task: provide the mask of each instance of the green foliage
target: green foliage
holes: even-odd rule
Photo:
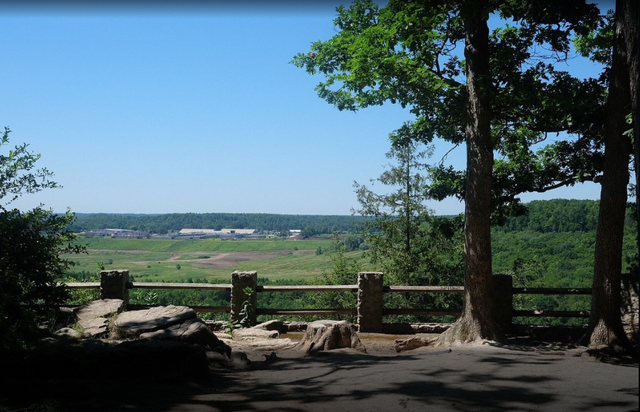
[[[9,135],[12,131],[6,126],[1,138],[0,136],[0,158],[0,210],[4,210],[6,206],[14,201],[24,194],[32,194],[48,188],[55,188],[60,186],[49,179],[54,174],[45,168],[35,169],[35,164],[40,158],[40,154],[28,152],[28,144],[24,143],[15,147],[4,154],[4,146],[9,145]]]
[[[591,200],[577,200],[555,199],[546,201],[532,201],[526,205],[526,212],[520,216],[509,218],[503,225],[494,227],[498,230],[507,232],[516,231],[531,231],[545,233],[553,232],[557,233],[570,232],[586,232],[595,231],[597,227],[599,208],[599,202]]]
[[[357,260],[347,257],[344,246],[343,244],[336,240],[335,247],[335,252],[330,255],[332,266],[331,270],[322,274],[321,277],[323,284],[330,285],[352,285],[357,284],[357,273],[361,271],[361,267]]]
[[[427,151],[418,151],[419,146],[415,141],[407,140],[401,143],[398,140],[386,157],[395,161],[377,180],[372,180],[372,184],[377,183],[390,187],[394,191],[378,194],[367,187],[356,183],[356,190],[361,208],[356,212],[374,218],[361,227],[369,249],[364,254],[371,259],[372,264],[384,273],[386,282],[395,285],[459,285],[463,284],[462,235],[462,217],[446,218],[434,217],[424,203],[428,198],[429,183],[423,172],[429,167],[421,161],[427,156]],[[459,307],[461,303],[459,296],[448,294],[388,294],[385,298],[385,303],[388,307],[437,308]],[[394,321],[413,321],[416,319],[405,317]]]
[[[262,292],[257,294],[257,303],[259,308],[278,309],[307,309],[316,307],[313,299],[309,297],[309,294],[304,292]],[[269,285],[305,285],[310,283],[310,280],[302,279],[272,279],[264,277],[258,277],[258,285],[262,286]],[[314,317],[302,316],[290,316],[286,320],[299,321],[315,319]],[[258,321],[261,322],[280,317],[269,315],[258,315]]]
[[[610,66],[612,53],[614,34],[614,10],[609,10],[604,18],[599,23],[598,30],[593,30],[578,36],[574,39],[574,44],[576,51],[585,57],[587,57],[594,61]]]
[[[348,257],[345,252],[344,244],[337,239],[335,242],[335,251],[330,254],[332,265],[331,270],[323,272],[313,283],[319,285],[355,285],[358,281],[357,274],[362,270],[357,260]],[[318,292],[312,294],[313,307],[325,309],[351,309],[356,308],[357,298],[354,293],[346,292]],[[354,317],[350,315],[336,315],[336,319],[343,319],[351,322],[355,321]]]
[[[242,303],[242,307],[239,313],[239,319],[234,322],[229,322],[228,329],[248,328],[252,326],[252,319],[254,318],[255,310],[252,303],[252,298],[255,291],[250,287],[246,287],[242,290],[246,298]]]
[[[414,141],[407,141],[402,145],[396,144],[386,156],[396,161],[376,181],[396,191],[380,195],[363,185],[355,184],[358,200],[361,206],[357,213],[375,218],[362,225],[363,234],[370,248],[366,253],[374,265],[379,266],[388,278],[390,283],[400,285],[427,285],[462,284],[462,222],[460,218],[435,218],[425,204],[429,183],[422,173],[428,166],[420,161],[427,156],[427,152],[418,150],[419,146]]]
[[[160,300],[158,291],[151,290],[147,289],[135,289],[130,291],[130,304],[147,305],[151,306],[159,304]]]
[[[56,284],[55,280],[65,275],[74,262],[62,258],[60,254],[81,253],[83,248],[73,244],[74,234],[68,229],[74,220],[74,215],[69,211],[63,215],[57,215],[40,207],[27,212],[5,207],[25,193],[35,193],[43,189],[57,187],[56,183],[48,179],[53,175],[46,169],[35,169],[35,164],[41,155],[27,151],[28,144],[22,144],[5,153],[0,154],[0,349],[28,345],[37,337],[39,317],[44,316],[66,300],[68,296],[67,289]],[[10,129],[6,128],[0,140],[0,148],[4,152],[4,148],[9,142]]]
[[[240,319],[238,323],[241,327],[248,327],[252,326],[251,321],[255,313],[255,309],[251,301],[254,293],[253,288],[247,287],[242,290],[246,297],[242,304],[242,308],[239,314],[240,315]]]
[[[517,2],[492,2],[487,12],[504,18],[505,24],[492,30],[489,35],[491,126],[495,157],[492,192],[495,222],[500,222],[507,216],[522,213],[519,196],[523,192],[544,191],[593,179],[602,165],[598,131],[604,120],[605,79],[579,79],[556,67],[556,63],[566,61],[571,51],[571,38],[603,29],[603,20],[597,7],[591,4],[538,0]],[[467,90],[464,61],[459,58],[465,42],[465,32],[460,3],[447,1],[412,2],[404,0],[393,0],[383,7],[370,0],[356,0],[348,7],[339,7],[334,22],[336,33],[330,40],[312,42],[309,52],[297,54],[291,62],[311,74],[324,76],[315,88],[319,97],[341,110],[356,110],[392,102],[408,108],[416,120],[403,125],[390,135],[393,142],[402,144],[407,141],[431,142],[436,136],[459,147],[465,140]],[[466,172],[441,164],[429,169],[433,181],[427,193],[436,200],[451,196],[465,199]],[[562,131],[569,133],[566,138],[543,145],[552,135]]]
[[[83,249],[71,243],[75,235],[67,229],[73,220],[73,214],[57,215],[40,208],[27,212],[21,212],[17,210],[5,210],[0,212],[0,294],[0,335],[3,346],[12,346],[34,339],[39,315],[43,316],[45,312],[63,303],[69,297],[66,288],[56,285],[55,280],[65,275],[74,262],[59,257],[63,253],[80,253]]]
[[[72,306],[77,305],[81,305],[90,301],[99,299],[100,293],[98,289],[70,289],[68,292],[68,297],[63,304]],[[57,282],[64,283],[87,282],[100,282],[99,275],[93,272],[88,272],[82,271],[80,272],[69,272],[61,278],[56,279]]]
[[[586,288],[592,287],[596,231],[543,232],[527,230],[506,232],[499,228],[492,233],[493,262],[494,273],[512,274],[515,287]],[[514,309],[563,310],[590,310],[590,296],[532,295],[515,295],[514,300]],[[564,318],[519,318],[518,322],[532,324],[561,325],[585,325],[586,319]],[[629,224],[625,229],[625,235],[623,245],[623,261],[632,261],[637,251],[635,240],[636,228]],[[572,208],[577,213],[581,208]],[[587,204],[591,201],[579,201]],[[569,222],[575,219],[570,217]],[[576,216],[577,221],[581,218]]]

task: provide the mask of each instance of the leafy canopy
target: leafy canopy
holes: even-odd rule
[[[547,0],[490,2],[487,13],[493,19],[500,19],[501,25],[491,31],[489,40],[491,77],[490,81],[491,121],[493,148],[497,155],[494,165],[493,202],[497,217],[520,212],[518,195],[525,192],[544,191],[593,179],[602,168],[600,134],[604,120],[605,77],[580,79],[571,75],[559,65],[571,58],[573,38],[607,26],[596,6],[577,0],[560,2]],[[392,0],[384,8],[369,0],[357,0],[349,7],[339,7],[334,22],[337,34],[328,40],[312,42],[310,52],[297,54],[291,62],[311,74],[320,74],[325,78],[315,87],[318,95],[341,110],[356,111],[370,106],[391,103],[407,108],[416,119],[403,125],[404,132],[395,134],[394,139],[408,139],[428,143],[437,137],[458,146],[464,144],[466,87],[464,58],[462,54],[464,35],[460,3],[456,1],[424,1]],[[465,173],[441,163],[429,171],[433,181],[428,195],[438,199],[454,195],[464,200]],[[559,139],[558,132],[568,132],[568,139]]]
[[[28,144],[24,143],[8,150],[6,154],[3,153],[9,143],[9,135],[11,131],[9,128],[5,127],[2,137],[0,137],[0,164],[0,210],[4,210],[4,208],[24,194],[32,194],[48,188],[54,188],[59,187],[57,183],[49,180],[54,174],[45,168],[35,169],[35,163],[40,159],[41,155],[28,151]]]
[[[48,179],[53,175],[46,169],[35,169],[35,164],[41,155],[28,152],[26,143],[4,153],[0,153],[0,349],[21,346],[33,341],[38,337],[40,317],[64,302],[68,295],[67,289],[57,284],[56,280],[63,277],[74,262],[61,258],[61,254],[81,252],[85,249],[72,243],[75,237],[69,228],[76,217],[69,211],[63,215],[58,215],[39,207],[27,212],[23,212],[17,209],[9,209],[5,207],[25,193],[35,193],[43,189],[58,187],[56,183]],[[8,137],[10,130],[5,128],[0,147],[3,151],[9,142]]]

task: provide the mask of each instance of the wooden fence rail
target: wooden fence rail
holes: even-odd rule
[[[146,308],[150,306],[129,304],[129,289],[157,289],[227,291],[231,292],[231,301],[229,306],[190,306],[198,312],[217,313],[229,313],[232,321],[238,320],[244,304],[248,299],[255,309],[251,321],[255,324],[257,315],[351,315],[356,316],[361,331],[378,332],[394,329],[383,323],[383,316],[394,315],[436,316],[457,316],[462,312],[459,308],[445,309],[384,308],[384,293],[464,293],[464,286],[383,286],[383,274],[378,272],[359,272],[357,285],[321,285],[261,286],[257,285],[257,272],[233,272],[231,284],[129,282],[129,271],[101,271],[101,282],[73,283],[65,284],[71,289],[82,289],[99,288],[101,298],[122,298],[127,304],[129,309]],[[591,288],[513,288],[511,276],[495,274],[494,279],[500,322],[505,330],[510,330],[513,317],[589,317],[589,311],[565,311],[513,310],[513,295],[520,294],[591,295]],[[321,309],[271,309],[257,307],[256,293],[270,293],[305,292],[351,292],[357,294],[357,307],[342,309],[329,308]],[[247,294],[247,288],[252,292]]]

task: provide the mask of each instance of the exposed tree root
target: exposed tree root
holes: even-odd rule
[[[472,344],[483,343],[487,341],[492,341],[501,343],[505,343],[505,338],[499,326],[494,322],[489,322],[483,325],[477,320],[468,315],[464,315],[454,323],[448,330],[444,332],[433,342],[433,346],[447,346],[455,344]]]

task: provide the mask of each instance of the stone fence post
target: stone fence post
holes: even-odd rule
[[[497,274],[493,276],[494,301],[496,312],[496,321],[501,327],[504,333],[510,333],[512,328],[513,306],[513,284],[511,275],[503,275]]]
[[[249,321],[252,325],[256,324],[257,319],[256,316],[257,298],[256,294],[257,280],[257,272],[255,271],[241,272],[235,271],[232,273],[231,306],[231,310],[230,314],[232,322],[238,322],[242,320],[242,315],[239,314],[242,311],[244,302],[248,301],[252,310],[249,314]],[[244,292],[247,287],[251,289],[252,293],[248,295]]]
[[[100,299],[121,299],[126,306],[129,302],[129,290],[128,286],[129,282],[129,270],[102,270],[100,273]]]
[[[358,275],[358,296],[357,317],[360,332],[383,332],[383,273],[379,272],[360,272]]]

